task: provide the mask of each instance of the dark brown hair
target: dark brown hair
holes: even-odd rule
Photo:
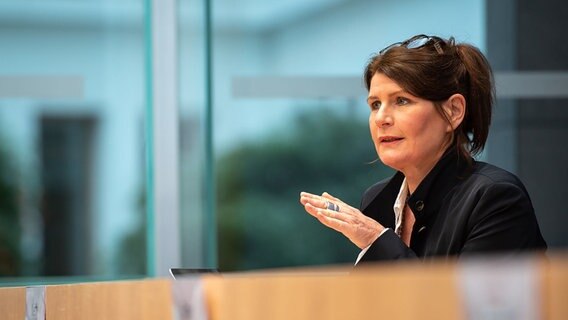
[[[452,138],[452,147],[456,148],[459,155],[467,159],[483,150],[487,139],[491,119],[492,109],[495,93],[493,76],[490,65],[484,55],[474,46],[463,43],[456,44],[453,37],[448,39],[419,35],[407,40],[390,46],[373,56],[368,63],[364,72],[364,79],[367,90],[369,90],[372,77],[377,73],[381,73],[393,80],[406,91],[413,95],[433,102],[437,110],[445,119],[449,121],[448,117],[442,108],[442,103],[452,95],[458,93],[464,96],[466,103],[465,115],[461,124],[454,130]],[[422,41],[416,46],[416,40]]]

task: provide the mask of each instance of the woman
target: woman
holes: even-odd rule
[[[476,161],[471,157],[484,149],[489,129],[494,93],[492,72],[486,59],[478,49],[468,44],[456,44],[453,38],[447,39],[432,36],[418,35],[400,43],[393,44],[372,57],[364,72],[364,80],[369,93],[367,101],[370,108],[369,125],[376,151],[382,163],[398,171],[393,177],[373,185],[364,193],[359,210],[326,193],[319,196],[302,191],[300,201],[308,212],[325,225],[342,233],[363,251],[355,263],[416,257],[422,258],[458,256],[495,252],[518,252],[530,250],[546,250],[546,244],[541,234],[529,196],[521,181],[511,173],[486,163]]]

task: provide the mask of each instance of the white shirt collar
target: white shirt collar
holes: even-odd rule
[[[401,228],[401,219],[405,205],[406,205],[406,201],[408,194],[408,187],[406,182],[406,178],[404,178],[400,189],[397,197],[394,204],[393,209],[395,213],[395,224],[396,222],[395,231],[398,235],[399,228]],[[356,266],[361,259],[368,250],[372,244],[372,243],[365,248],[360,252],[355,263]],[[382,236],[388,229],[386,227],[378,237]]]
[[[406,200],[408,195],[408,188],[406,180],[406,178],[405,177],[402,183],[398,194],[394,204],[393,209],[395,213],[395,232],[398,232],[399,228],[401,228],[401,224],[403,211],[406,204]]]

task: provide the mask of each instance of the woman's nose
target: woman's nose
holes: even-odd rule
[[[393,122],[392,116],[388,110],[389,108],[385,106],[382,106],[375,114],[375,123],[378,127],[382,127],[392,125],[392,120]]]

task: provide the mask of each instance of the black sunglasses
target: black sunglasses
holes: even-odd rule
[[[422,34],[414,36],[413,37],[402,42],[397,42],[390,45],[379,51],[379,55],[383,54],[391,48],[400,46],[404,47],[408,49],[416,49],[432,44],[436,50],[439,54],[443,54],[442,44],[446,42],[443,39],[435,36],[429,36]]]

